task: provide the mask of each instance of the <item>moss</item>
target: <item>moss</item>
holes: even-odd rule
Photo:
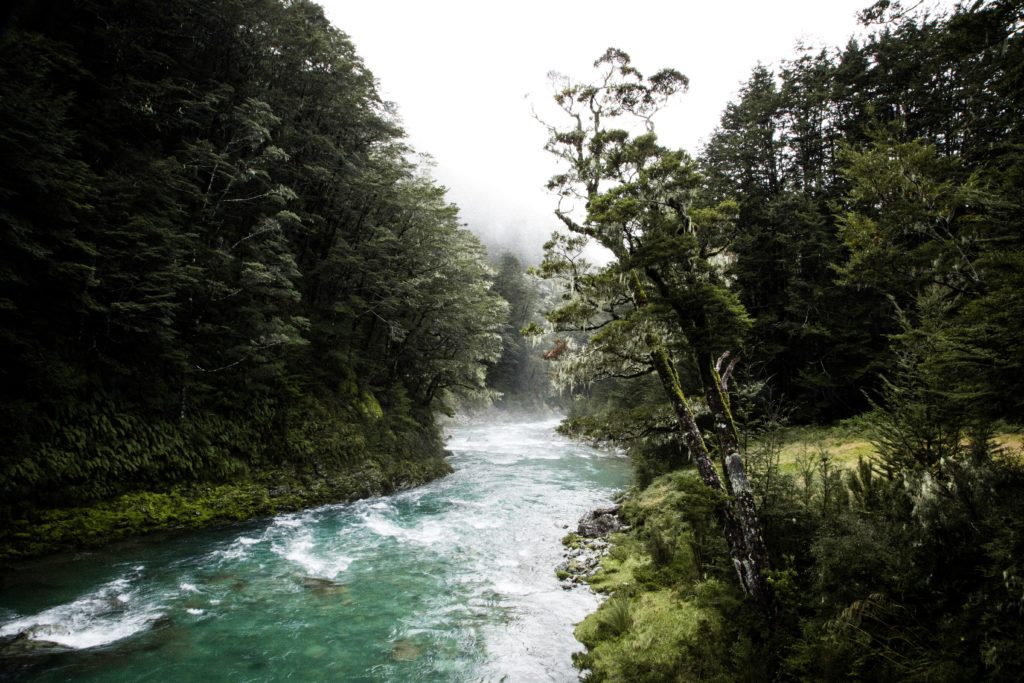
[[[577,666],[591,671],[588,680],[632,682],[686,680],[714,680],[714,664],[691,655],[704,649],[704,641],[716,642],[722,627],[721,619],[715,611],[698,606],[695,601],[682,599],[670,588],[642,593],[632,597],[618,596],[609,600],[577,626],[575,635],[589,650],[585,653],[573,656]]]
[[[641,542],[629,534],[613,534],[610,540],[613,544],[608,553],[601,560],[599,570],[587,580],[593,590],[600,593],[611,593],[634,586],[636,582],[635,574],[638,569],[650,563],[650,559],[645,551]]]
[[[575,532],[571,532],[561,539],[562,545],[568,549],[581,549],[585,546],[586,538]]]
[[[688,483],[695,480],[696,475],[693,471],[687,470],[668,473],[657,478],[646,488],[630,499],[628,503],[624,505],[624,512],[630,523],[635,526],[642,523],[645,519],[658,512],[671,508],[677,507],[680,503]]]
[[[655,479],[645,490],[633,490],[622,504],[622,511],[630,525],[629,531],[611,536],[612,547],[601,561],[599,571],[587,580],[593,589],[612,596],[576,627],[576,637],[588,650],[573,657],[577,667],[586,671],[588,681],[640,682],[697,680],[716,681],[758,680],[757,674],[737,678],[737,672],[730,669],[731,649],[743,644],[731,621],[742,606],[732,585],[712,577],[730,570],[723,540],[711,525],[715,500],[692,470],[671,472]]]
[[[412,487],[451,473],[451,466],[439,454],[431,457],[374,459],[347,468],[339,467],[326,472],[279,467],[262,470],[244,480],[226,483],[182,484],[159,491],[139,491],[124,494],[88,505],[64,508],[28,510],[0,533],[0,562],[35,556],[63,549],[93,547],[130,537],[167,529],[193,529],[241,521],[333,502],[344,502]]]
[[[384,416],[384,412],[381,405],[375,396],[370,391],[362,391],[360,398],[360,410],[364,416],[373,420],[381,420]]]
[[[560,569],[555,571],[555,576],[560,580],[564,580],[568,579],[573,575],[568,571]]]

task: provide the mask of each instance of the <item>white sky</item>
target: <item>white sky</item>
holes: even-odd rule
[[[449,189],[448,197],[462,208],[462,217],[495,254],[508,247],[529,258],[539,258],[540,246],[558,225],[553,215],[555,200],[543,187],[557,167],[543,148],[546,132],[531,116],[531,106],[542,112],[549,109],[552,91],[546,74],[553,70],[584,80],[592,75],[591,63],[611,45],[627,52],[644,75],[671,66],[690,77],[690,91],[655,119],[661,142],[695,152],[713,130],[723,110],[758,61],[771,65],[795,55],[797,41],[814,46],[842,46],[858,29],[855,13],[871,4],[871,0],[674,0],[670,2],[586,0],[525,0],[502,2],[447,0],[320,0],[330,20],[353,39],[357,52],[378,79],[383,97],[397,103],[412,146],[436,159],[435,177]]]

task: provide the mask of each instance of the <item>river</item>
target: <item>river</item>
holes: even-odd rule
[[[24,565],[5,577],[0,594],[0,638],[7,637],[6,651],[32,651],[0,662],[0,680],[125,682],[130,681],[509,681],[576,681],[570,654],[581,646],[572,637],[572,626],[596,606],[596,598],[585,589],[563,590],[553,572],[563,553],[559,540],[587,510],[603,504],[629,481],[626,459],[570,441],[554,433],[557,418],[528,421],[478,421],[452,426],[448,443],[455,472],[442,480],[393,496],[327,506],[238,526],[124,543],[100,551],[51,557]],[[8,642],[16,634],[32,639],[31,648]]]

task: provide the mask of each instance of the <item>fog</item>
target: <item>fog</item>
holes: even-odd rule
[[[857,30],[856,13],[871,3],[866,0],[790,0],[772,3],[746,1],[661,3],[645,0],[621,3],[596,0],[523,1],[511,3],[435,1],[431,2],[350,2],[331,0],[323,3],[329,19],[352,38],[358,52],[378,79],[383,97],[396,102],[412,145],[436,159],[435,177],[450,189],[449,198],[461,207],[463,219],[495,254],[508,248],[529,262],[539,259],[542,244],[558,225],[553,213],[556,201],[543,187],[557,167],[542,149],[547,135],[532,113],[557,122],[547,75],[552,70],[581,78],[590,76],[592,63],[609,45],[625,50],[644,74],[672,66],[690,77],[690,90],[655,120],[662,142],[695,153],[713,130],[723,110],[757,62],[771,65],[792,56],[798,42],[811,46],[844,45]]]

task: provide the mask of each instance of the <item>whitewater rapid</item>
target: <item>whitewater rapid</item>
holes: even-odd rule
[[[587,510],[605,504],[629,479],[624,457],[569,441],[555,433],[556,417],[537,420],[468,422],[451,427],[448,444],[455,473],[439,481],[393,496],[327,506],[236,527],[121,545],[104,551],[41,560],[14,571],[0,591],[0,638],[5,642],[3,668],[9,675],[43,681],[245,680],[446,681],[575,681],[570,654],[580,646],[572,637],[572,626],[596,606],[596,598],[585,589],[564,590],[553,573],[564,552],[559,541]]]

